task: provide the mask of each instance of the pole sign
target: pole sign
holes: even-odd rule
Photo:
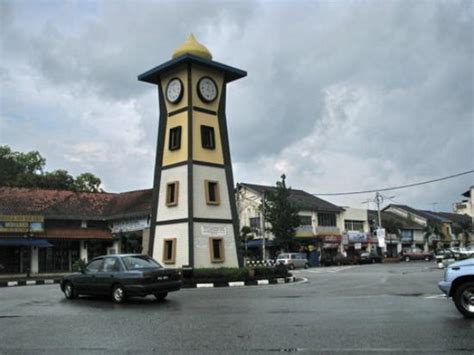
[[[385,248],[385,229],[383,228],[378,228],[376,232],[378,241],[378,246],[381,248]]]

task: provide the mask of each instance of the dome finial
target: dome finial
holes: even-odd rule
[[[175,50],[172,57],[173,59],[185,54],[190,54],[206,58],[207,59],[212,59],[212,55],[208,49],[203,45],[197,41],[194,35],[190,33],[186,41],[180,46]]]

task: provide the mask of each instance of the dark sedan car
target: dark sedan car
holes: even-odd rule
[[[60,286],[65,295],[69,299],[76,298],[79,294],[96,295],[111,295],[114,302],[121,303],[125,301],[127,297],[139,296],[143,297],[152,294],[159,300],[164,299],[169,292],[180,290],[182,283],[180,273],[175,270],[163,268],[160,264],[149,256],[136,254],[123,254],[121,255],[110,255],[97,257],[91,260],[79,273],[75,273],[64,277],[61,282]]]
[[[374,252],[365,252],[361,253],[358,260],[360,264],[379,263],[383,262],[382,261],[382,257],[376,253]]]

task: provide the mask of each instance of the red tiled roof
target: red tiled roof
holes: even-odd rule
[[[113,217],[117,218],[151,214],[151,201],[152,189],[142,190],[120,193],[97,193],[39,189],[22,188],[0,187],[0,214],[6,214],[10,215],[15,214],[22,215],[35,214],[42,215],[48,218],[73,219],[104,220]]]

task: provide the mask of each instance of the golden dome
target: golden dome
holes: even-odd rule
[[[190,34],[186,41],[174,51],[172,58],[175,58],[185,54],[190,54],[202,57],[209,59],[212,59],[212,55],[206,47],[197,41],[193,34]]]

